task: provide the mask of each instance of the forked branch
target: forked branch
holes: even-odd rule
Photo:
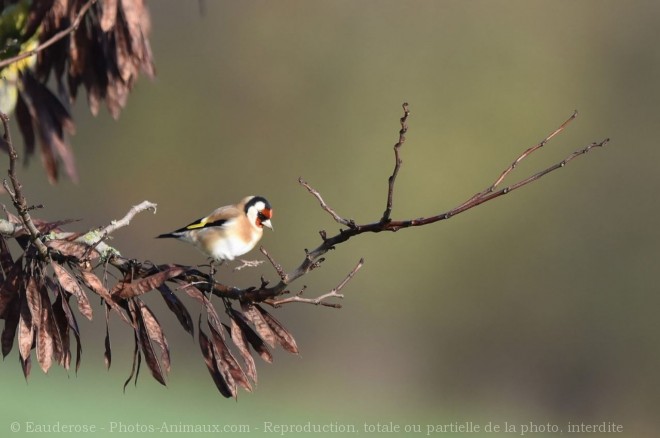
[[[298,296],[282,300],[273,300],[277,296],[288,292],[287,288],[289,284],[301,277],[317,266],[325,253],[353,237],[368,232],[397,231],[401,229],[426,225],[450,218],[477,206],[525,186],[556,170],[561,168],[576,158],[608,143],[609,139],[593,143],[570,154],[561,161],[517,182],[503,188],[497,189],[513,171],[520,162],[545,145],[567,127],[577,116],[577,110],[556,129],[541,141],[523,152],[505,169],[501,173],[490,186],[449,210],[432,216],[401,220],[392,220],[393,196],[396,178],[402,165],[400,151],[408,129],[407,121],[410,115],[408,104],[404,102],[403,107],[404,113],[400,120],[401,128],[398,141],[394,147],[395,167],[388,181],[387,205],[382,217],[378,221],[361,225],[350,219],[344,218],[328,205],[319,192],[300,177],[298,182],[313,196],[319,201],[321,208],[325,211],[338,223],[348,227],[348,229],[340,229],[339,233],[329,238],[325,230],[319,231],[323,242],[311,251],[306,250],[304,259],[296,269],[287,273],[270,255],[266,254],[278,273],[281,282],[271,287],[252,288],[236,292],[240,296],[244,296],[250,299],[278,305],[291,302],[304,302],[316,304],[315,300],[302,299]]]
[[[281,299],[268,299],[263,301],[275,307],[280,307],[281,305],[293,302],[298,302],[337,308],[341,308],[341,304],[325,301],[330,298],[344,298],[344,295],[339,293],[343,288],[354,276],[364,264],[364,259],[360,259],[358,263],[340,283],[334,288],[328,292],[315,298],[304,298],[301,296],[305,290],[305,287],[298,293],[292,297]]]
[[[40,238],[40,234],[29,213],[30,208],[22,192],[22,185],[18,180],[16,174],[16,163],[18,155],[13,145],[8,124],[9,118],[6,114],[0,112],[0,117],[4,130],[3,141],[8,149],[9,161],[9,168],[8,172],[12,187],[11,189],[6,179],[3,180],[3,185],[10,197],[14,205],[24,227],[28,232],[30,236],[30,240],[36,248],[42,259],[46,260],[49,258],[48,254],[48,250]]]

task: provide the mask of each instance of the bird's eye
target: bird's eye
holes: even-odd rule
[[[264,221],[270,219],[272,216],[272,211],[268,209],[257,210],[257,216],[260,220]]]
[[[268,219],[268,217],[264,214],[261,212],[259,212],[258,211],[257,216],[260,221],[264,221]]]

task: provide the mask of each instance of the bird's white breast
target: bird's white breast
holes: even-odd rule
[[[247,242],[238,236],[227,236],[223,239],[220,239],[212,244],[210,250],[212,257],[217,260],[232,260],[236,257],[240,256],[252,250],[258,240],[259,239],[254,238],[249,242]]]

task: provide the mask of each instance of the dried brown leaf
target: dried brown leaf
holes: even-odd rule
[[[94,80],[87,88],[88,105],[91,113],[95,116],[97,116],[99,111],[100,103],[99,103],[102,99],[100,89]],[[86,71],[84,76],[88,76]]]
[[[33,328],[32,324],[24,319],[22,313],[18,325],[18,342],[20,355],[23,360],[25,360],[29,357],[33,342],[34,334]]]
[[[161,362],[166,372],[170,373],[170,356],[168,343],[160,324],[151,310],[143,303],[139,301],[139,306],[147,333],[149,337],[152,341],[156,342],[161,350]]]
[[[136,328],[140,349],[145,358],[146,363],[152,375],[157,381],[163,385],[167,385],[166,384],[162,367],[155,354],[144,319],[142,315],[141,311],[135,311],[135,320],[137,324],[137,330]]]
[[[69,177],[76,182],[78,178],[73,153],[70,146],[64,140],[64,130],[72,133],[75,129],[71,117],[66,108],[50,90],[30,73],[26,72],[21,77],[22,89],[28,109],[35,122],[40,140],[42,158],[51,182],[55,182],[57,178],[57,161],[55,154],[59,157],[63,164]]]
[[[254,326],[260,337],[271,347],[275,347],[277,342],[277,338],[275,334],[260,312],[256,309],[254,304],[245,302],[241,302],[241,307],[243,314]]]
[[[72,329],[76,342],[76,362],[75,371],[77,372],[81,363],[82,349],[79,328],[75,316],[70,307],[68,300],[71,295],[62,289],[60,285],[55,283],[50,277],[46,277],[46,285],[57,294],[60,299],[60,307],[66,319],[68,326]],[[68,369],[70,362],[70,351],[67,357],[65,357],[65,368]],[[65,329],[61,329],[61,333],[65,333]],[[67,340],[67,346],[70,344]],[[69,338],[68,333],[66,338]]]
[[[55,272],[58,282],[63,289],[75,296],[78,304],[78,308],[79,312],[90,320],[92,320],[92,310],[87,296],[78,282],[75,277],[71,274],[63,267],[57,263],[53,262],[51,265]]]
[[[36,341],[36,352],[37,360],[43,371],[47,373],[52,363],[54,348],[53,336],[49,319],[47,307],[43,306],[41,310],[41,324],[36,328],[37,332]]]
[[[58,297],[53,306],[53,310],[58,319],[58,324],[60,328],[60,332],[63,337],[63,345],[65,345],[64,364],[64,368],[68,369],[71,364],[70,338],[68,327],[73,331],[73,335],[76,341],[76,373],[80,367],[80,362],[82,355],[82,345],[80,341],[80,331],[78,327],[78,322],[75,315],[71,310],[69,303],[69,298],[71,294],[63,290],[59,284],[55,283],[50,277],[46,277],[46,284]]]
[[[169,309],[173,312],[184,329],[194,337],[194,326],[189,312],[181,301],[166,284],[163,284],[157,288],[163,298]]]
[[[76,342],[76,357],[75,372],[77,373],[79,369],[81,361],[82,353],[82,346],[79,334],[78,332],[74,331],[74,335]]]
[[[117,0],[104,0],[102,7],[103,7],[100,26],[103,32],[107,32],[114,28],[117,12]]]
[[[45,221],[34,218],[31,219],[39,231],[43,234],[47,234],[53,231],[60,232],[64,231],[60,227],[63,225],[65,225],[79,221],[79,219],[67,219],[55,221]],[[73,234],[70,238],[75,237]]]
[[[0,318],[6,318],[6,309],[9,304],[18,294],[22,281],[23,272],[22,257],[19,257],[8,272],[4,281],[0,287]]]
[[[203,357],[209,371],[217,388],[222,395],[227,398],[234,397],[236,392],[232,393],[231,389],[218,368],[213,346],[207,336],[202,329],[201,322],[201,313],[198,322],[198,338]]]
[[[244,314],[232,309],[232,318],[239,326],[248,343],[259,355],[262,359],[268,363],[272,363],[273,359],[272,354],[264,341],[249,324],[247,319]],[[254,312],[259,313],[255,308]]]
[[[32,324],[37,330],[40,326],[41,320],[41,296],[38,289],[34,276],[30,276],[28,279],[25,292],[26,292],[26,297],[28,308],[30,312]]]
[[[27,22],[26,21],[23,37],[28,38],[32,36],[42,24],[42,22],[45,16],[51,8],[53,4],[54,0],[41,0],[41,1],[32,3],[29,10]]]
[[[236,321],[234,317],[230,318],[231,327],[227,329],[231,336],[232,341],[237,348],[246,366],[246,374],[253,382],[257,383],[257,378],[256,365],[252,356],[249,350],[246,336],[240,326]]]
[[[137,74],[136,67],[131,56],[130,37],[124,19],[118,21],[114,34],[116,47],[115,51],[117,67],[120,79],[125,83],[131,83]]]
[[[134,343],[133,360],[132,365],[131,372],[129,376],[125,382],[123,386],[123,391],[125,392],[127,386],[135,375],[135,384],[137,384],[137,377],[139,373],[140,360],[139,345],[138,336],[136,331],[134,334]]]
[[[217,329],[208,320],[208,327],[209,327],[217,365],[223,377],[232,391],[234,397],[237,397],[237,385],[240,385],[247,390],[251,392],[251,386],[247,377],[229,349],[225,342],[221,331]]]
[[[122,0],[123,16],[127,26],[130,42],[131,52],[138,58],[142,55],[139,51],[140,47],[139,45],[141,41],[149,32],[149,15],[143,0]]]
[[[25,360],[24,358],[19,356],[19,360],[26,380],[26,382],[28,378],[31,370],[31,359],[29,355]]]
[[[57,283],[50,277],[45,277],[46,284],[51,291],[61,298],[60,306],[65,317],[66,317],[66,321],[69,326],[75,333],[79,334],[79,329],[76,318],[71,309],[69,302],[69,297],[72,295],[66,291]]]
[[[172,266],[158,273],[133,281],[129,283],[125,282],[121,282],[114,286],[111,291],[111,295],[126,299],[140,295],[155,289],[169,279],[177,276],[185,272],[187,268],[176,266]]]
[[[53,317],[61,342],[61,357],[59,362],[65,369],[69,369],[71,357],[70,347],[69,324],[62,302],[62,294],[56,293],[56,298],[52,306]]]
[[[14,262],[11,253],[8,248],[7,243],[4,236],[0,235],[0,268],[5,276],[9,273],[14,264]]]
[[[281,323],[259,305],[255,305],[255,307],[261,314],[261,315],[272,330],[281,346],[286,350],[294,354],[298,354],[298,348],[295,339]]]
[[[41,295],[42,311],[41,326],[47,328],[52,340],[52,359],[61,365],[64,365],[64,358],[65,354],[64,345],[64,341],[55,317],[55,314],[48,294],[48,290],[44,282],[40,282],[39,289]]]
[[[17,296],[8,304],[6,313],[4,326],[0,340],[2,347],[3,358],[9,354],[13,346],[14,340],[20,317],[20,298]]]
[[[77,89],[83,83],[82,78],[85,68],[88,68],[88,63],[87,61],[89,53],[88,46],[94,43],[87,37],[86,32],[80,31],[79,32],[75,32],[69,40],[69,65],[67,79],[71,96],[74,100],[77,95]]]
[[[66,256],[74,257],[78,259],[86,258],[91,260],[99,257],[99,253],[83,243],[58,239],[53,240],[46,241],[46,246],[61,253]]]
[[[25,151],[25,157],[24,161],[27,162],[28,157],[34,153],[35,147],[35,136],[33,122],[28,107],[19,91],[15,111],[16,117],[23,140]]]
[[[184,291],[191,297],[197,301],[204,305],[207,311],[207,316],[215,326],[220,326],[220,320],[216,311],[209,299],[196,287],[190,284],[183,283],[179,283]]]
[[[149,41],[145,38],[143,38],[142,43],[142,54],[143,52],[142,62],[140,66],[143,72],[151,79],[155,78],[156,74],[156,69],[153,60],[153,53]]]
[[[107,107],[113,119],[117,120],[121,112],[121,109],[125,106],[130,90],[123,82],[117,80],[109,84],[105,98]]]
[[[101,297],[107,305],[117,312],[119,315],[127,324],[132,325],[131,321],[128,318],[121,307],[117,303],[110,294],[108,290],[104,287],[101,280],[92,272],[82,270],[81,273],[84,284],[91,290]]]
[[[110,340],[108,319],[109,315],[108,309],[106,307],[106,333],[104,341],[104,345],[105,349],[104,354],[104,361],[107,369],[109,369],[111,365],[112,359],[111,345]]]

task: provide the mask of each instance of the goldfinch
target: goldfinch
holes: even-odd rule
[[[230,261],[252,250],[263,235],[263,227],[273,228],[271,221],[273,211],[270,204],[265,198],[258,196],[247,196],[237,204],[220,207],[208,215],[184,227],[169,233],[159,235],[157,238],[175,238],[192,244],[209,257],[218,262]]]

